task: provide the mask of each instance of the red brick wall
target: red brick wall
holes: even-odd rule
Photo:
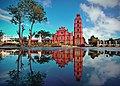
[[[84,44],[83,36],[82,25],[82,19],[80,18],[80,14],[77,14],[75,19],[74,22],[74,45],[77,46],[75,45],[80,45]]]
[[[68,31],[65,27],[61,27],[60,29],[59,27],[59,31],[58,29],[56,33],[52,35],[52,43],[66,44],[74,45],[73,44],[73,37],[72,33],[68,32]]]

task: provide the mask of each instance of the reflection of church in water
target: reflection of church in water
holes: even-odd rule
[[[83,58],[85,54],[85,51],[81,49],[70,49],[70,50],[56,51],[52,52],[52,59],[55,60],[58,65],[58,66],[62,68],[62,67],[66,67],[64,66],[69,64],[68,63],[74,60],[74,74],[76,78],[77,81],[79,81],[82,75],[82,68]]]
[[[57,50],[53,51],[49,50],[48,51],[44,50],[46,51],[43,50],[37,51],[32,50],[31,49],[30,54],[38,54],[38,58],[36,59],[40,60],[42,55],[48,56],[52,54],[52,58],[60,68],[66,67],[64,66],[68,65],[69,62],[74,62],[74,74],[76,78],[77,81],[79,81],[82,75],[82,68],[83,58],[85,54],[85,51],[81,49],[67,49],[69,50],[66,49],[64,50]],[[27,51],[24,52],[29,53]],[[19,51],[15,52],[18,53],[18,52]],[[8,52],[7,50],[6,52]]]

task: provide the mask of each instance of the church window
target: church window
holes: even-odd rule
[[[69,57],[69,54],[67,54],[67,57]]]
[[[62,39],[63,39],[62,35],[61,38]]]
[[[77,35],[77,38],[79,38],[79,35]]]
[[[76,22],[79,23],[79,20]]]
[[[69,40],[69,37],[67,37],[67,40]]]

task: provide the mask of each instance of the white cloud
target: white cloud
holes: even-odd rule
[[[118,5],[120,5],[120,1],[118,0],[88,0],[88,2],[95,4],[97,4],[106,8],[108,7],[112,8]]]
[[[115,36],[116,32],[120,32],[120,21],[117,19],[110,17],[106,16],[106,14],[99,8],[101,7],[95,7],[92,5],[93,6],[88,6],[85,4],[80,4],[81,9],[86,13],[90,21],[91,22],[95,25],[94,26],[89,28],[84,28],[83,31],[85,38],[90,38],[90,36],[94,35],[100,38],[101,39],[107,39],[113,37],[114,34]]]
[[[11,20],[11,17],[2,15],[1,13],[0,15],[0,19],[1,19],[8,22]]]
[[[0,8],[0,19],[8,22],[11,20],[11,17],[7,15],[10,13]]]
[[[0,8],[0,14],[8,14],[10,13]]]
[[[35,1],[41,2],[44,7],[52,7],[52,5],[51,0],[37,0]]]
[[[120,22],[120,16],[119,16],[117,18]]]
[[[0,8],[0,14],[9,14],[9,12],[7,12],[7,11]]]
[[[83,11],[87,13],[91,20],[91,21],[95,22],[95,21],[99,19],[97,18],[104,17],[105,16],[103,12],[101,11],[99,7],[94,8],[93,6],[89,7],[85,5],[87,4],[80,4],[80,8],[81,7]]]
[[[93,59],[89,57],[91,56],[86,55],[83,60],[84,62],[83,61],[83,66],[93,69],[94,69],[92,73],[88,75],[91,75],[88,83],[91,85],[104,85],[106,81],[112,78],[117,78],[120,74],[120,69],[119,71],[120,65],[117,61],[119,61],[120,58],[113,58],[109,56],[109,59],[107,56],[106,58],[104,54],[102,55],[100,55],[93,60]]]
[[[89,22],[91,20],[87,19],[86,18],[86,22]]]
[[[43,0],[42,3],[44,7],[51,7],[51,0]]]

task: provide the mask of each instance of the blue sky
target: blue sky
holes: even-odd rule
[[[83,34],[87,41],[87,39],[92,35],[94,35],[100,38],[101,39],[107,39],[111,37],[118,38],[120,38],[120,1],[118,0],[109,0],[109,2],[106,0],[34,0],[36,1],[43,6],[46,12],[46,15],[48,19],[48,22],[44,23],[38,23],[34,25],[34,31],[44,30],[49,31],[52,33],[55,33],[58,28],[62,26],[66,27],[70,32],[73,32],[74,28],[74,19],[77,13],[80,13],[82,20],[83,26],[82,24],[83,30]],[[0,0],[0,30],[4,30],[2,31],[7,35],[11,35],[16,37],[17,35],[16,30],[17,32],[17,25],[15,25],[9,22],[9,21],[11,18],[11,17],[8,13],[7,7],[10,5],[15,4],[19,1],[17,0]],[[26,26],[25,35],[28,35],[28,31],[30,24],[31,23],[27,23]]]

